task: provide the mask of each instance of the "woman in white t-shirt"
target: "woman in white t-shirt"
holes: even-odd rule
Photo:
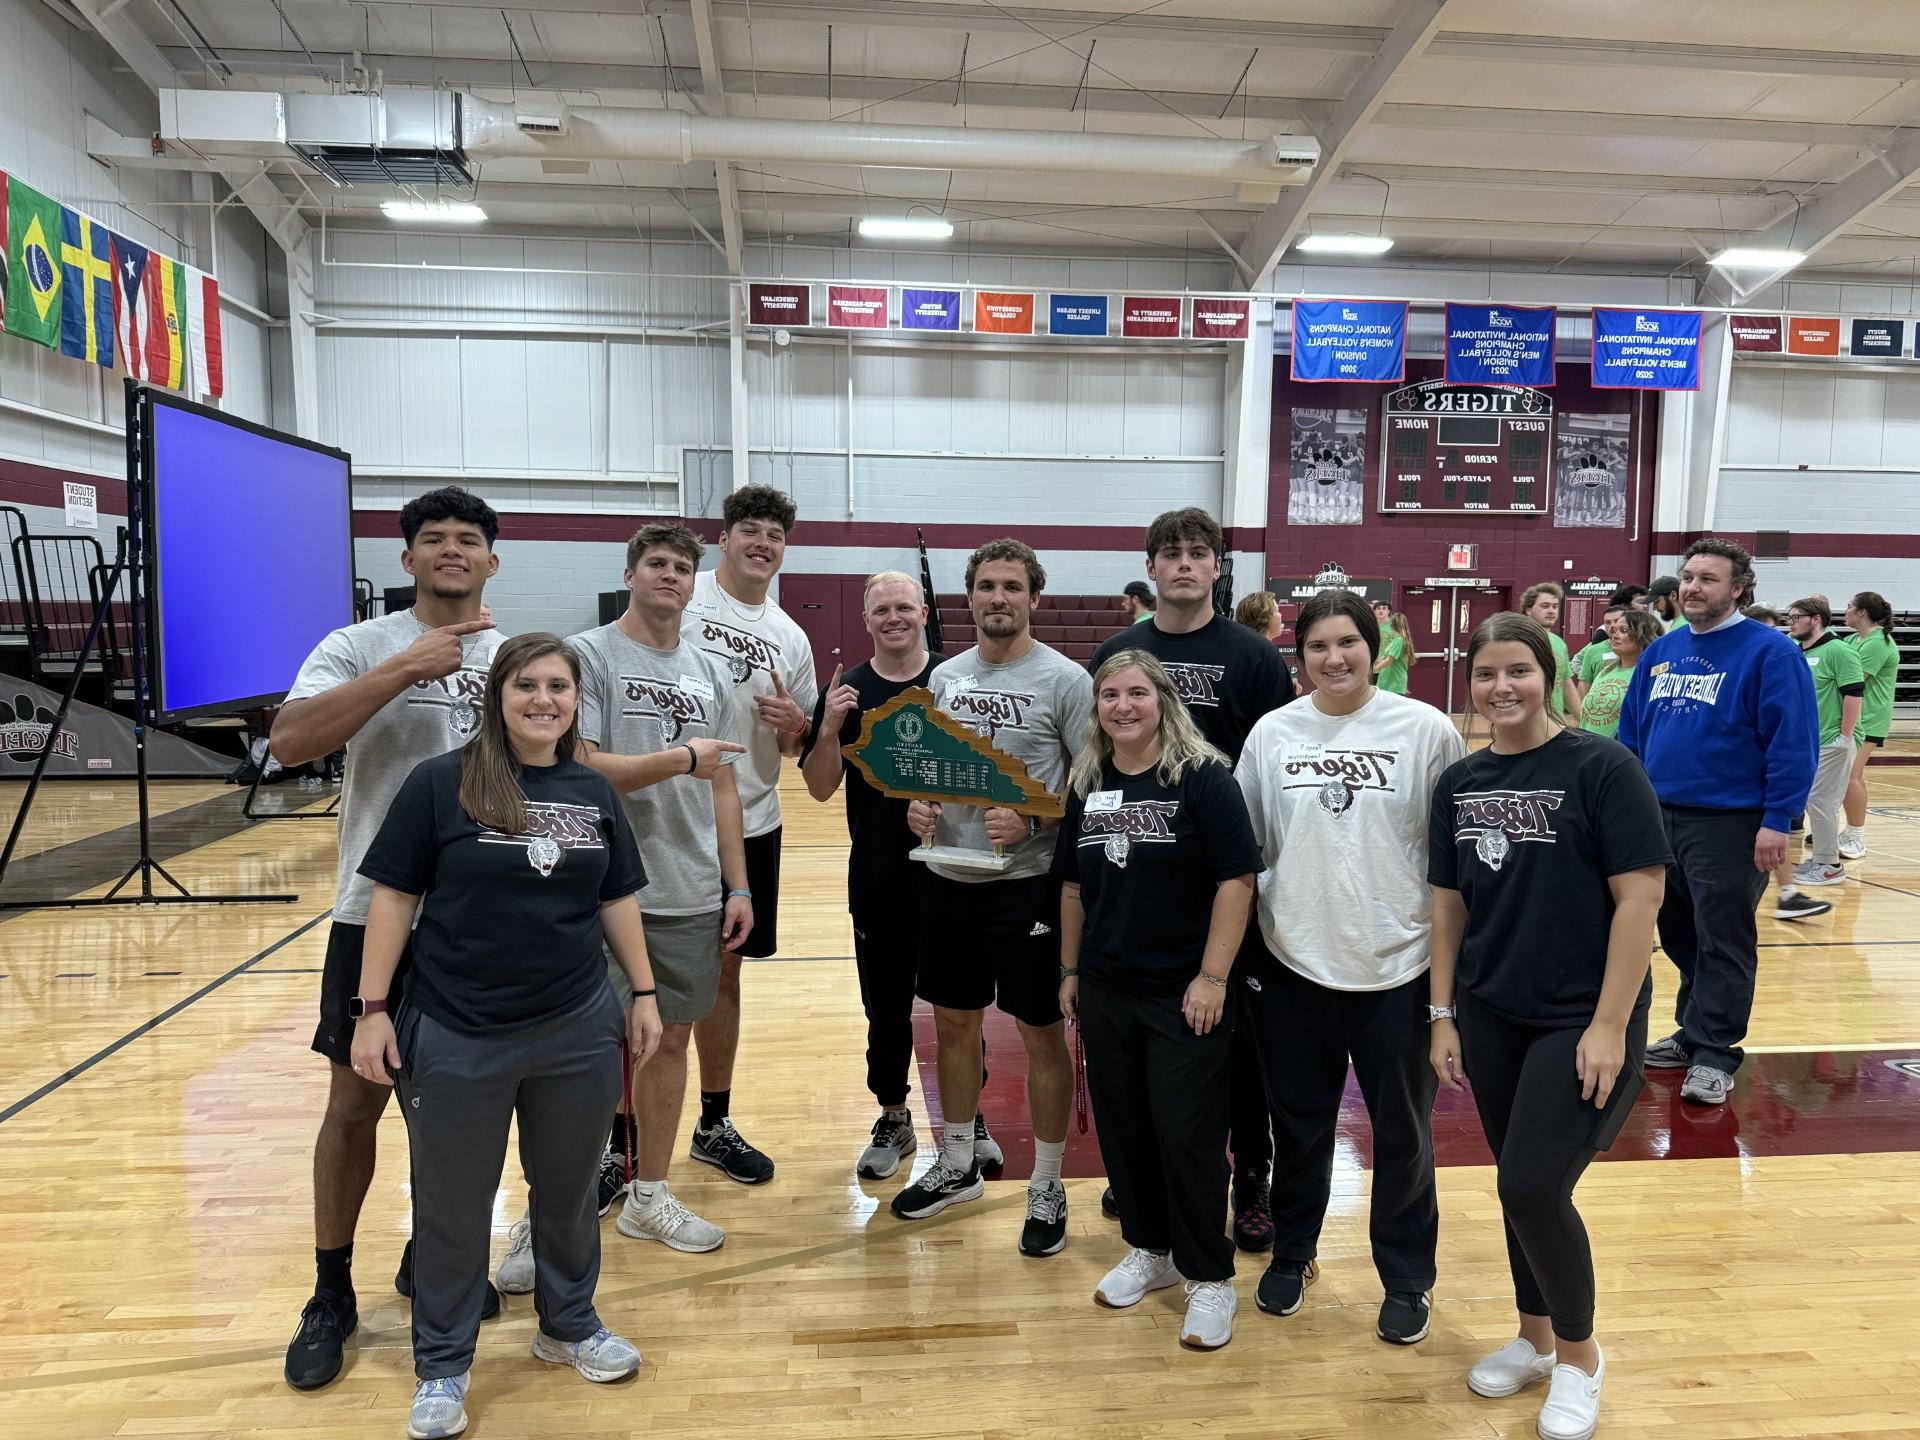
[[[1371,685],[1380,639],[1377,619],[1365,600],[1341,588],[1321,591],[1304,604],[1295,623],[1296,645],[1312,688],[1307,700],[1267,714],[1252,730],[1236,771],[1267,869],[1259,884],[1258,916],[1265,952],[1243,958],[1239,972],[1275,1112],[1274,1256],[1256,1291],[1259,1308],[1282,1317],[1296,1312],[1317,1275],[1317,1242],[1329,1200],[1336,1132],[1350,1057],[1373,1129],[1372,1254],[1385,1294],[1376,1329],[1388,1343],[1414,1344],[1428,1335],[1438,1225],[1430,1120],[1436,1081],[1427,1060],[1427,981],[1431,899],[1426,882],[1429,809],[1435,781],[1465,750],[1451,719],[1427,704]]]

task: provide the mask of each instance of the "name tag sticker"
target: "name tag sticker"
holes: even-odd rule
[[[682,692],[699,698],[706,701],[712,701],[715,697],[714,687],[709,681],[695,676],[684,674],[678,677],[678,685]]]
[[[1086,813],[1097,813],[1117,811],[1121,804],[1121,792],[1116,790],[1090,792],[1084,808]]]
[[[1651,674],[1656,676],[1666,673],[1670,667],[1670,662],[1662,662],[1652,667]]]
[[[1290,748],[1287,755],[1287,763],[1317,763],[1324,759],[1324,745],[1316,742],[1299,742]]]
[[[941,688],[943,696],[969,692],[976,688],[978,682],[976,676],[965,674],[954,676],[944,681]]]

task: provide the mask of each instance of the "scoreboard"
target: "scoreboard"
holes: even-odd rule
[[[1517,386],[1450,385],[1438,379],[1401,386],[1384,397],[1380,508],[1384,512],[1547,514],[1551,509],[1553,403],[1543,390]]]

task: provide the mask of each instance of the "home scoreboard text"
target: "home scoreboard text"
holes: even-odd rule
[[[1400,387],[1385,396],[1380,509],[1388,513],[1424,512],[1544,514],[1550,510],[1553,406],[1549,393],[1519,386],[1452,385],[1434,379]]]

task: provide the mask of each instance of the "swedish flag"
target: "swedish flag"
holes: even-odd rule
[[[63,298],[59,349],[63,354],[109,367],[114,363],[113,303],[112,290],[114,273],[111,258],[109,232],[84,215],[64,207],[61,212],[61,257],[64,273]]]

